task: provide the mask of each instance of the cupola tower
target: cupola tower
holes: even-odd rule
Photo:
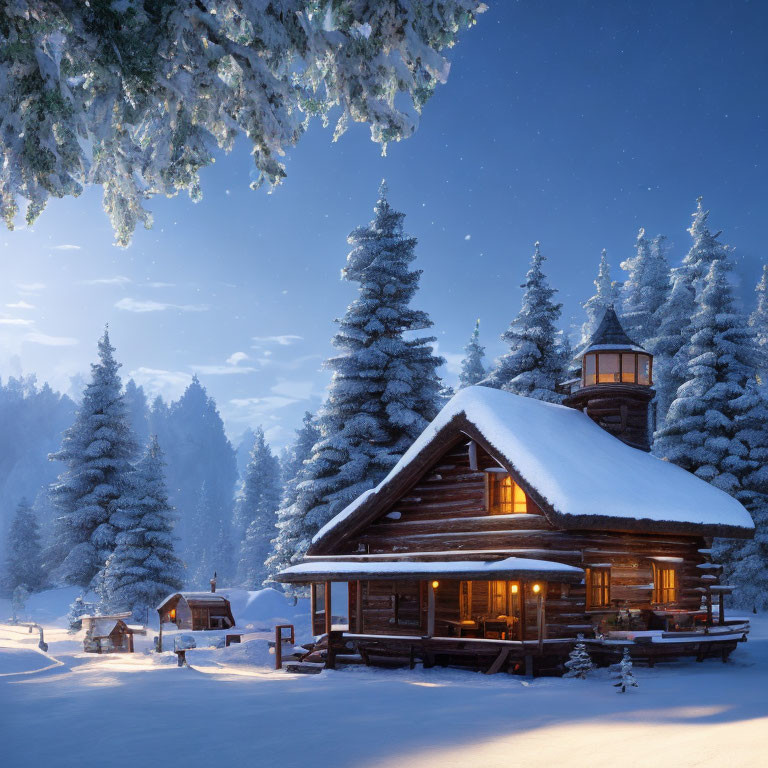
[[[605,430],[632,447],[650,452],[652,432],[650,405],[655,395],[652,385],[653,356],[629,338],[622,327],[613,306],[609,306],[600,324],[587,345],[580,354],[581,362],[581,379],[579,388],[573,389],[565,401],[565,405],[583,411]]]

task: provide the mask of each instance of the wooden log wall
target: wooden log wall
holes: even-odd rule
[[[665,534],[626,533],[606,531],[571,531],[555,529],[529,499],[529,514],[489,515],[486,506],[486,468],[498,468],[498,463],[481,449],[477,450],[478,470],[470,469],[467,443],[451,447],[406,494],[378,519],[344,545],[347,554],[401,554],[449,552],[454,559],[467,552],[466,559],[487,559],[515,556],[556,561],[584,568],[590,565],[611,564],[611,601],[621,601],[622,607],[651,609],[653,573],[652,558],[677,558],[678,599],[673,608],[697,609],[700,603],[703,570],[695,567],[708,559],[698,551],[708,545],[702,537]],[[363,633],[417,634],[426,627],[426,583],[363,582],[362,593]],[[547,585],[546,611],[547,637],[573,637],[599,621],[599,612],[587,613],[585,584],[565,586],[556,581]],[[436,593],[436,619],[459,619],[458,582],[444,581]],[[422,611],[419,627],[413,617],[397,624],[394,620],[394,600],[409,602],[419,588]],[[526,637],[536,638],[536,596],[525,592]],[[487,582],[473,583],[473,613],[487,599]],[[483,556],[477,550],[493,551]]]

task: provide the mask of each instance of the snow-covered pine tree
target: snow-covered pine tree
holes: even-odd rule
[[[95,606],[86,602],[83,596],[81,595],[76,597],[74,601],[70,604],[67,616],[68,627],[70,632],[74,632],[79,631],[82,627],[82,617],[85,615],[90,615]]]
[[[308,410],[304,415],[302,425],[296,432],[295,442],[290,446],[286,459],[281,466],[283,489],[276,525],[278,533],[271,543],[272,549],[266,564],[269,575],[273,575],[295,563],[299,543],[303,537],[304,510],[298,503],[298,486],[302,481],[307,471],[306,463],[312,454],[313,447],[320,440],[320,431],[315,417]],[[294,591],[292,585],[285,585],[286,592]]]
[[[557,326],[562,305],[552,302],[556,291],[550,287],[541,266],[545,258],[541,253],[540,244],[536,242],[526,280],[521,286],[524,290],[521,310],[501,337],[511,348],[498,359],[492,372],[482,381],[483,385],[550,402],[561,402],[563,398],[555,389],[564,376],[566,362],[563,358]]]
[[[728,261],[732,249],[718,240],[721,231],[712,234],[708,226],[710,212],[703,209],[701,196],[697,200],[697,207],[692,216],[692,223],[688,230],[693,242],[689,251],[684,258],[682,264],[682,270],[690,284],[694,288],[696,296],[703,290],[704,283],[712,263],[716,261]]]
[[[91,381],[87,386],[73,424],[65,432],[61,447],[51,458],[64,463],[66,468],[52,488],[52,495],[60,513],[57,535],[67,553],[57,570],[58,576],[68,583],[87,587],[114,549],[116,530],[112,517],[118,512],[132,466],[131,462],[136,452],[136,445],[129,425],[118,372],[120,365],[115,360],[107,329],[98,344],[99,361],[91,366]]]
[[[116,538],[116,547],[104,567],[104,583],[107,607],[111,611],[132,611],[137,620],[143,618],[148,608],[152,609],[170,592],[181,589],[183,582],[183,565],[175,553],[173,532],[174,522],[173,509],[169,503],[165,480],[163,454],[156,437],[153,436],[131,475],[128,492],[123,496],[119,513],[112,518],[119,529]]]
[[[751,378],[743,395],[733,400],[735,415],[736,439],[747,448],[747,454],[741,457],[744,462],[738,498],[750,512],[755,525],[754,537],[747,540],[725,539],[715,539],[713,546],[713,561],[720,563],[724,566],[721,582],[737,586],[732,602],[736,607],[751,610],[768,610],[768,428],[768,392]]]
[[[728,276],[732,266],[727,260],[715,260],[710,266],[701,291],[696,300],[696,310],[689,329],[690,339],[681,352],[680,364],[686,363],[686,379],[679,387],[668,411],[664,427],[657,432],[654,449],[656,454],[675,463],[734,496],[738,496],[744,475],[750,470],[747,447],[739,437],[736,421],[738,410],[734,402],[745,393],[749,380],[754,377],[755,344],[754,336],[743,315],[737,308]]]
[[[277,511],[280,504],[280,464],[265,439],[263,430],[260,426],[255,429],[255,439],[251,452],[238,508],[241,519],[247,521],[245,536],[241,544],[237,578],[239,583],[250,588],[260,588],[262,583],[267,577],[267,569],[266,562],[271,550],[271,541],[274,537],[277,520]]]
[[[124,396],[129,423],[133,432],[137,444],[142,451],[146,446],[149,439],[149,409],[146,395],[142,386],[137,385],[133,379],[129,379],[125,385]]]
[[[678,387],[685,381],[687,365],[683,349],[688,338],[688,331],[695,309],[694,290],[680,269],[673,269],[671,273],[670,290],[666,300],[657,311],[654,321],[656,335],[645,342],[644,347],[654,355],[653,366],[653,376],[655,392],[656,428],[657,433],[663,428],[670,405],[675,398]]]
[[[758,365],[759,378],[761,385],[768,386],[768,263],[763,266],[761,279],[758,283],[755,290],[757,296],[755,309],[750,316],[749,323],[755,333],[755,340],[761,355]]]
[[[32,592],[40,590],[44,585],[45,578],[42,563],[42,553],[38,521],[32,507],[26,499],[22,499],[17,508],[8,533],[6,567],[3,581],[7,592],[11,594],[17,585],[24,584]]]
[[[297,515],[303,521],[295,555],[305,552],[314,533],[359,495],[379,482],[436,414],[441,386],[436,370],[445,361],[433,354],[434,337],[408,337],[404,334],[428,329],[432,324],[426,313],[409,307],[418,287],[420,271],[408,268],[415,258],[416,239],[403,235],[403,214],[393,210],[387,199],[386,185],[382,183],[373,221],[349,234],[351,248],[342,277],[359,285],[358,296],[349,307],[332,342],[341,353],[325,363],[333,372],[328,398],[318,417],[321,435],[298,488]]]
[[[597,278],[593,281],[597,292],[583,304],[587,319],[582,326],[579,348],[583,348],[590,340],[602,319],[608,307],[617,305],[621,286],[617,281],[611,281],[610,266],[607,260],[607,253],[604,248],[601,253]]]
[[[479,343],[479,329],[480,321],[478,318],[468,344],[464,347],[465,355],[461,363],[461,370],[459,376],[459,388],[475,385],[486,377],[486,372],[483,361],[485,356],[485,347]]]
[[[621,323],[628,336],[643,347],[651,338],[657,335],[657,312],[666,300],[670,287],[669,265],[667,260],[664,236],[657,236],[652,242],[645,236],[645,230],[641,228],[638,233],[634,255],[621,263],[621,268],[628,272],[628,277],[622,286]]]
[[[200,564],[200,549],[210,548],[219,535],[222,523],[226,528],[226,537],[231,540],[231,528],[233,521],[233,504],[238,476],[234,451],[226,435],[222,419],[213,400],[194,375],[192,380],[179,400],[166,407],[162,402],[154,404],[151,417],[152,429],[157,435],[167,463],[166,473],[170,502],[177,512],[176,534],[179,538],[178,553],[182,560],[191,564]],[[206,489],[208,520],[194,516],[200,511],[199,490],[204,481]],[[236,562],[218,563],[218,572],[224,581],[234,575]],[[210,575],[202,583],[207,586]]]
[[[570,653],[568,659],[565,663],[567,670],[563,676],[569,678],[573,678],[586,679],[587,675],[594,667],[594,666],[587,650],[583,635],[579,634],[577,637],[577,641]]]
[[[30,592],[25,584],[19,584],[13,589],[11,597],[12,613],[12,623],[16,623],[26,606],[26,603],[30,595]]]
[[[621,661],[616,664],[611,666],[613,686],[617,688],[617,693],[622,693],[626,692],[628,687],[639,687],[633,673],[633,667],[631,657],[628,648],[624,648],[623,655]]]

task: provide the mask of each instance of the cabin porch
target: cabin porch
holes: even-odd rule
[[[617,662],[626,646],[634,660],[652,666],[657,662],[687,657],[702,661],[707,658],[727,659],[739,642],[745,641],[750,624],[744,619],[726,619],[725,613],[713,613],[711,602],[700,610],[663,609],[607,609],[601,612],[561,615],[563,595],[569,591],[570,583],[519,578],[513,579],[398,579],[346,581],[346,617],[333,593],[334,585],[341,588],[342,582],[316,581],[310,584],[313,634],[322,638],[319,649],[312,659],[333,667],[337,662],[392,666],[461,666],[488,673],[505,672],[532,676],[562,674],[564,663],[579,633],[584,635],[594,662],[603,665]]]

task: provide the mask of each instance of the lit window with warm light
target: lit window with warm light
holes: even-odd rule
[[[676,569],[668,567],[654,567],[654,576],[653,603],[663,604],[674,603],[677,599],[677,584],[678,578]]]
[[[610,568],[606,567],[588,567],[586,570],[586,587],[587,609],[591,609],[604,608],[610,606]]]
[[[488,491],[489,513],[493,515],[510,514],[524,514],[528,512],[528,507],[526,494],[520,486],[507,474],[492,472],[488,476]]]

